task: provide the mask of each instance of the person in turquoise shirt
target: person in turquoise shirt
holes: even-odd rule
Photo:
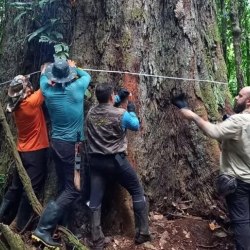
[[[55,201],[50,201],[40,218],[38,225],[32,236],[34,240],[42,242],[49,247],[56,247],[61,245],[52,239],[52,235],[58,223],[73,202],[79,195],[79,191],[80,187],[76,183],[75,179],[76,177],[75,173],[80,173],[75,168],[75,143],[84,139],[83,131],[84,109],[84,94],[90,83],[91,77],[87,72],[76,67],[74,61],[58,59],[54,63],[44,66],[41,71],[40,86],[42,92],[45,98],[45,102],[51,121],[51,140],[52,156],[54,161],[59,184],[59,195]]]

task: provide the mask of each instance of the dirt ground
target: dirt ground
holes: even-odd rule
[[[163,216],[159,214],[151,214],[150,219],[150,230],[152,234],[152,241],[148,243],[145,243],[139,246],[135,246],[133,243],[133,239],[125,238],[127,237],[116,236],[112,237],[111,241],[106,248],[106,250],[120,250],[118,249],[130,250],[134,249],[139,250],[148,250],[146,249],[155,250],[202,250],[206,249],[219,250],[233,250],[234,248],[231,234],[227,231],[214,222],[205,220],[199,217],[188,216],[181,218],[173,220],[169,220]]]
[[[179,218],[170,220],[160,214],[150,212],[150,230],[152,237],[152,241],[137,246],[133,242],[133,238],[126,237],[118,235],[107,236],[107,244],[104,250],[177,250],[204,250],[208,249],[215,250],[234,250],[234,246],[232,240],[232,234],[227,230],[219,225],[214,221],[205,220],[199,217],[189,216],[179,216]],[[42,246],[34,246],[33,243],[30,249],[34,250],[47,249]],[[22,237],[26,238],[26,242],[32,243],[30,239],[31,232]],[[71,249],[75,249],[71,247],[67,249],[65,246],[60,250]]]

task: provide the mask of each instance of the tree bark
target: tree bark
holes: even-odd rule
[[[153,1],[135,0],[119,1],[115,0],[97,1],[84,0],[75,2],[73,8],[72,22],[73,30],[71,49],[71,56],[81,67],[139,72],[144,72],[149,74],[196,79],[206,79],[227,82],[226,70],[215,14],[214,0],[196,0],[169,0]],[[215,207],[217,203],[213,187],[213,180],[218,170],[220,149],[217,142],[204,136],[195,125],[183,121],[178,112],[170,103],[171,91],[182,92],[187,94],[190,107],[203,117],[213,122],[220,121],[228,95],[228,86],[210,83],[200,83],[196,81],[167,80],[160,78],[113,74],[91,73],[94,83],[108,81],[113,82],[118,86],[122,85],[132,91],[134,99],[141,122],[141,130],[137,133],[132,132],[128,133],[129,141],[129,158],[139,175],[149,199],[151,210],[158,210],[164,213],[176,211],[176,204],[186,201],[191,205],[187,212],[203,216],[212,213],[211,207]],[[11,65],[17,63],[18,48],[8,47],[9,40],[5,38],[2,45],[4,57],[0,59],[0,65],[4,71],[10,66],[5,65],[7,55],[11,53],[15,56],[10,55]],[[31,62],[37,63],[32,53],[21,51],[21,56],[28,55]],[[21,69],[20,64],[16,67],[17,71]],[[0,72],[0,79],[5,75]],[[126,224],[126,217],[122,221]],[[108,226],[113,224],[110,220]]]
[[[76,12],[75,31],[71,53],[82,67],[140,72],[145,72],[149,74],[201,79],[210,79],[226,81],[226,72],[215,15],[214,1],[135,1],[118,2],[114,0],[108,0],[104,2],[96,1],[80,1]],[[182,200],[192,200],[193,213],[207,213],[209,209],[214,203],[213,178],[218,168],[220,151],[217,143],[213,140],[207,138],[194,125],[190,125],[183,121],[174,107],[169,104],[171,90],[174,88],[185,93],[189,96],[190,107],[207,119],[214,122],[221,119],[218,111],[225,107],[225,100],[228,93],[227,87],[208,83],[200,84],[196,81],[190,82],[157,78],[126,75],[92,73],[94,82],[110,81],[128,88],[132,91],[138,114],[142,122],[140,133],[129,133],[129,157],[140,176],[151,204],[151,208],[166,212],[174,209],[171,203]]]

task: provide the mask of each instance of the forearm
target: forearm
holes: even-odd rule
[[[42,86],[42,87],[46,85],[48,82],[48,78],[43,74],[41,74],[40,79],[40,86]]]
[[[91,78],[89,74],[85,71],[79,68],[76,68],[77,74],[79,77],[86,77]]]
[[[194,121],[199,128],[206,134],[211,137],[215,139],[218,139],[219,137],[218,131],[217,130],[216,125],[213,124],[205,120],[196,114],[194,112],[193,116],[192,121]]]

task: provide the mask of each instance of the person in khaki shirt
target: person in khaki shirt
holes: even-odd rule
[[[208,136],[222,142],[220,166],[220,172],[225,176],[229,176],[228,184],[235,180],[235,186],[225,197],[227,202],[230,218],[235,239],[236,249],[239,250],[250,250],[250,87],[243,87],[235,99],[234,111],[237,113],[231,116],[223,122],[217,124],[213,124],[203,119],[188,108],[184,96],[176,96],[172,99],[172,103],[179,108],[181,113],[185,119],[195,122],[200,129]]]

